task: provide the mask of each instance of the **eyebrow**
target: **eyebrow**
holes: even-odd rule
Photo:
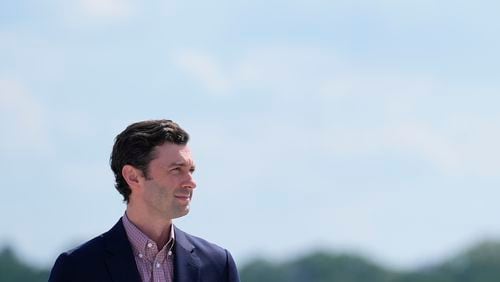
[[[185,166],[185,167],[189,166],[187,162],[183,161],[177,161],[179,162],[175,162],[169,165],[168,167],[179,166]],[[192,168],[196,168],[195,167],[194,163],[193,165],[191,165]]]

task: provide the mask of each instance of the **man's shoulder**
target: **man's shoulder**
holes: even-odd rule
[[[181,250],[183,255],[189,256],[189,254],[193,254],[201,264],[200,274],[206,277],[211,277],[216,281],[230,281],[232,282],[239,281],[239,277],[236,265],[229,251],[218,245],[200,237],[192,235],[181,230],[176,227],[175,230],[176,243],[174,248],[177,250]],[[179,245],[183,249],[178,249]]]
[[[55,262],[50,275],[49,281],[68,281],[68,279],[77,279],[71,281],[102,281],[107,274],[105,265],[105,261],[109,253],[121,247],[120,242],[127,242],[124,234],[123,227],[120,220],[112,229],[78,246],[59,255]]]
[[[104,233],[98,236],[97,236],[92,239],[85,242],[76,247],[65,252],[63,253],[67,256],[79,258],[80,257],[84,257],[93,256],[103,251],[105,243],[104,242],[104,238],[106,233]]]
[[[177,227],[175,227],[175,235],[178,240],[177,241],[182,243],[184,240],[190,243],[194,248],[202,251],[219,252],[223,253],[225,250],[224,248],[218,245],[203,238],[193,235],[182,230]]]
[[[74,248],[64,252],[62,255],[66,257],[70,257],[74,260],[93,258],[100,256],[103,254],[108,245],[109,237],[116,236],[116,232],[120,232],[121,225],[120,227],[121,222],[119,221],[115,226],[106,232],[99,235],[81,244]]]

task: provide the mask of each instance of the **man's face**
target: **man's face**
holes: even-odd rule
[[[196,185],[192,175],[195,168],[190,149],[187,145],[179,145],[166,143],[155,148],[156,158],[152,160],[149,164],[147,177],[143,181],[143,198],[146,206],[153,215],[171,219],[180,217],[186,215],[189,211],[189,207],[193,192]]]

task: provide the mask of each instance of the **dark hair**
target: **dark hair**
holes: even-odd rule
[[[183,145],[187,144],[189,137],[188,133],[181,128],[178,124],[170,120],[147,120],[134,123],[130,125],[122,132],[116,136],[112,152],[110,158],[110,165],[115,177],[115,188],[122,194],[124,201],[128,203],[131,190],[124,178],[122,174],[122,168],[126,165],[131,165],[141,170],[147,178],[148,172],[148,166],[151,160],[155,159],[155,147],[168,143]]]

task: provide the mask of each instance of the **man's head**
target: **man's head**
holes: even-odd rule
[[[156,158],[158,146],[166,144],[181,145],[186,145],[189,139],[189,135],[177,124],[170,120],[148,120],[130,124],[124,131],[117,135],[110,159],[110,164],[115,177],[115,188],[122,194],[124,201],[129,202],[129,198],[132,191],[122,172],[124,166],[129,165],[141,171],[144,177],[149,178],[149,165],[152,160]]]

